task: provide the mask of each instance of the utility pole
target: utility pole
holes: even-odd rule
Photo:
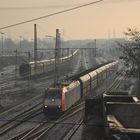
[[[73,55],[73,50],[71,50],[72,59],[73,57],[74,53]]]
[[[19,36],[19,48],[21,52],[21,42],[22,36]]]
[[[96,42],[97,43],[95,38],[95,58],[96,56],[96,44],[97,46]]]
[[[4,43],[3,42],[4,38],[3,37],[4,33],[2,32],[0,32],[1,35],[1,39],[2,43],[1,41],[2,45],[2,57],[3,55],[3,51],[4,47],[3,49]]]
[[[61,48],[60,49],[62,58],[64,56],[63,51],[63,49],[62,49],[64,45],[64,43],[62,39],[61,42]]]
[[[34,58],[35,66],[35,70],[36,72],[37,64],[37,27],[35,23],[34,25]]]
[[[31,75],[31,70],[29,68],[28,79],[28,89],[30,89],[30,85]],[[31,58],[30,52],[28,52],[28,62],[30,62],[30,58]]]
[[[2,57],[3,55],[3,35],[2,37]]]
[[[59,29],[56,29],[56,36],[55,49],[55,73],[54,84],[55,86],[58,82],[59,78],[59,65],[60,51],[60,36]]]
[[[69,56],[69,48],[67,48],[67,56]]]
[[[81,58],[82,58],[80,62],[81,62],[81,67],[80,65],[82,72],[83,70],[83,49],[81,47]]]
[[[15,55],[15,87],[17,84],[17,50],[16,48]]]

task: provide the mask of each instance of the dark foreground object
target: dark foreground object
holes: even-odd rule
[[[104,95],[100,97],[94,99],[90,99],[86,100],[85,107],[85,117],[84,119],[85,125],[83,133],[83,137],[82,140],[140,140],[140,104],[138,98],[136,97],[137,96],[120,93],[115,93],[113,92],[108,95]]]

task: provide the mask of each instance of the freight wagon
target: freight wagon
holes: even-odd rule
[[[99,85],[107,78],[113,73],[117,70],[118,62],[119,61],[116,61],[109,63],[95,70],[91,71],[84,75],[79,77],[78,79],[69,84],[70,85],[54,88],[50,88],[46,89],[43,98],[43,111],[44,113],[51,112],[64,112],[67,110],[79,100],[85,96],[90,93],[90,91]]]

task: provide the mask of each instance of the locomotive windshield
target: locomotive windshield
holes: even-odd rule
[[[60,90],[56,90],[52,91],[48,91],[46,92],[45,101],[45,105],[61,105],[61,95]]]

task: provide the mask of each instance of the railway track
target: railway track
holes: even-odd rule
[[[115,80],[111,85],[107,91],[104,91],[104,94],[106,94],[112,91],[112,90],[116,90],[121,84],[123,81],[124,80],[126,79],[126,76],[118,76],[120,77],[115,79]]]
[[[53,75],[54,72],[53,72],[49,74],[44,74],[36,76],[32,79],[33,78],[28,79],[28,77],[26,80],[21,78],[17,73],[17,77],[15,74],[15,67],[12,66],[10,70],[10,68],[5,69],[5,71],[1,72],[4,74],[0,75],[0,94],[2,95],[9,94],[7,95],[16,93],[18,94],[25,91],[25,88],[26,86],[28,91],[30,87],[34,87],[33,88],[38,90],[39,91],[46,87],[47,86],[45,82],[44,81],[51,79],[55,78],[54,77],[54,73]],[[58,74],[62,75],[60,77],[64,79],[64,75],[68,75],[66,74],[69,73],[73,71],[74,71],[72,65],[76,65],[76,63],[75,62],[71,62],[71,64],[67,66],[67,64],[64,64],[66,65],[62,68],[61,66],[61,69],[64,69],[59,71],[62,72]],[[9,73],[7,72],[8,70],[9,72]],[[66,68],[69,67],[68,69]]]
[[[29,100],[25,101],[25,102],[18,105],[12,108],[7,110],[4,112],[0,114],[0,120],[10,120],[14,119],[17,115],[29,109],[31,109],[36,106],[42,103],[39,102],[41,102],[42,96],[43,95],[38,95],[40,96],[37,96]],[[0,126],[1,125],[6,122],[4,121],[2,122],[0,122]]]
[[[10,138],[10,140],[19,139],[23,140],[26,139],[32,140],[33,139],[39,140],[45,135],[51,131],[57,124],[63,124],[63,121],[67,120],[75,115],[80,112],[83,112],[84,108],[84,102],[79,103],[81,104],[76,104],[78,105],[73,107],[61,117],[64,119],[61,119],[61,118],[54,122],[48,121],[41,123],[32,128],[27,129],[29,130],[24,131],[21,133],[12,138]],[[35,107],[33,107],[29,109],[23,112],[22,112],[15,117],[14,121],[12,120],[11,120],[5,124],[4,123],[1,127],[0,125],[0,135],[2,135],[9,131],[13,128],[23,123],[36,115],[37,111],[38,110],[33,110],[31,109]],[[73,132],[72,133],[69,129],[68,132],[70,131],[74,136],[75,131],[78,129],[78,125],[77,127],[71,126],[75,128]],[[30,113],[32,113],[28,116],[25,116]],[[78,121],[82,121],[82,117],[81,119]],[[71,137],[70,135],[69,133],[69,137]],[[116,82],[113,83],[116,84]],[[79,124],[79,122],[76,123]],[[40,108],[39,110],[41,110]],[[21,119],[20,117],[21,115]],[[17,122],[16,120],[17,118]],[[113,89],[113,86],[112,87]],[[78,111],[75,111],[76,110]],[[74,113],[71,113],[72,112]]]
[[[82,117],[79,117],[79,118],[78,122],[75,122],[73,126],[67,133],[65,132],[66,133],[64,137],[63,137],[59,139],[63,139],[66,140],[64,139],[68,140],[72,138],[81,126],[82,124],[83,126],[83,121]],[[112,90],[114,90],[114,88],[117,88],[121,83],[124,78],[122,78],[118,80],[117,78],[110,86],[110,87],[103,91],[102,92],[101,94],[107,93]]]
[[[11,130],[12,129],[18,126],[38,114],[38,112],[36,111],[29,112],[29,110],[32,110],[30,109],[22,112],[18,111],[20,110],[24,110],[26,107],[25,108],[26,104],[24,107],[24,103],[23,105],[19,107],[21,109],[17,109],[17,107],[14,108],[16,109],[12,108],[13,109],[9,110],[9,114],[7,110],[5,113],[0,114],[0,118],[2,122],[0,128],[0,136],[4,135],[5,134]],[[42,125],[40,125],[37,127],[39,130],[38,132],[35,128],[33,129],[30,128],[28,131],[27,129],[25,133],[25,130],[24,133],[21,133],[22,135],[25,134],[24,135],[28,133],[26,132],[30,132],[31,134],[31,129],[33,132],[33,130],[37,132],[35,133],[41,133],[41,131],[42,129],[42,132],[45,128],[46,129],[44,125],[40,124]],[[47,79],[45,78],[46,79],[42,78],[40,79],[41,83],[45,80]],[[8,117],[10,116],[8,115],[13,116],[12,118]],[[40,127],[44,127],[43,128],[40,130]],[[51,76],[50,80],[52,78]],[[31,107],[32,109],[34,108],[32,107]],[[41,109],[42,108],[38,109],[41,110]],[[14,115],[11,114],[14,113]],[[31,102],[30,104],[32,104]],[[23,106],[23,109],[22,108]]]
[[[84,123],[83,124],[83,119],[81,118],[79,118],[78,122],[75,122],[73,126],[65,135],[62,139],[65,140],[76,139],[78,138],[73,136],[78,132],[78,131],[80,128]],[[124,77],[120,78],[118,79],[120,80],[117,79],[111,84],[109,88],[103,91],[102,91],[101,95],[102,94],[108,93],[108,92],[113,90],[118,87],[121,83],[126,77],[122,78]]]
[[[38,124],[34,127],[31,129],[25,131],[9,139],[10,140],[14,140],[18,138],[20,140],[34,140],[32,139],[40,140],[46,133],[50,132],[52,128],[53,128],[57,125],[59,124],[63,124],[64,121],[72,117],[81,111],[85,110],[84,109],[84,105],[83,104],[85,103],[82,103],[78,104],[79,105],[73,107],[67,112],[58,119],[55,121],[47,120],[49,121],[42,122]]]
[[[12,129],[23,123],[32,118],[40,114],[41,112],[41,106],[40,108],[39,104],[35,105],[35,106],[28,109],[20,113],[12,119],[8,120],[7,121],[7,122],[1,125],[0,128],[0,136],[4,135],[5,134]]]
[[[48,133],[58,124],[63,124],[63,121],[67,120],[75,115],[80,112],[83,112],[84,108],[84,102],[82,102],[73,107],[62,116],[63,119],[61,119],[61,118],[53,122],[49,121],[44,122],[40,123],[37,125],[33,127],[26,130],[12,138],[9,138],[12,140],[17,139],[22,139],[20,140],[28,139],[30,140],[34,139],[38,140],[42,138],[47,133]],[[12,129],[28,120],[33,117],[37,115],[40,112],[36,112],[38,111],[32,108],[34,108],[40,104],[39,102],[38,105],[36,105],[27,110],[20,113],[16,116],[15,116],[14,120],[12,119],[7,122],[4,124],[0,126],[0,135],[2,135],[6,133]],[[121,82],[119,80],[115,80],[112,84],[109,89],[110,90],[118,86]],[[77,127],[71,126],[74,128],[75,128],[73,132],[69,130],[67,131],[70,132],[74,135],[75,131],[78,129],[78,125]],[[82,121],[82,117],[77,123],[78,124],[80,124],[80,121]],[[102,93],[102,94],[108,91],[108,90],[107,90]],[[41,108],[37,108],[40,110],[41,110]],[[78,111],[75,111],[76,110]],[[70,134],[69,135],[70,137]],[[66,135],[65,136],[66,138]]]
[[[75,134],[81,126],[82,124],[83,126],[83,120],[80,119],[77,124],[76,123],[73,127],[67,134],[63,139],[64,140],[68,140],[72,139]]]
[[[97,93],[91,97],[96,97],[100,96],[104,94],[107,94],[113,90],[117,89],[119,87],[123,80],[127,79],[126,78],[125,76],[118,75],[114,75],[113,79],[116,79],[114,81],[109,83],[106,87],[107,87],[109,88],[105,88],[101,89],[103,88],[100,89],[100,86],[98,91],[97,89]],[[111,80],[110,78],[109,80]]]
[[[1,125],[0,128],[0,136],[4,135],[5,134],[10,131],[10,130],[15,128],[19,125],[20,125],[29,120],[37,115],[39,115],[40,114],[42,109],[41,108],[41,103],[39,103],[27,109],[26,110],[19,113],[16,114],[18,115],[14,115],[14,118],[12,118],[8,120],[9,119],[5,119],[2,121],[7,121]],[[33,129],[29,128],[29,129],[24,131],[12,138],[10,139],[17,139],[17,138],[19,139],[20,137],[25,139],[28,137],[26,136],[31,137],[30,139],[37,136],[44,131],[49,127],[49,122],[48,122],[44,121],[46,122],[41,123],[38,125],[32,128]],[[78,104],[77,106],[72,107],[70,111],[72,111],[76,108],[81,106],[83,103],[82,104]],[[69,111],[68,111],[63,117],[68,116],[66,115],[70,113]],[[1,118],[3,115],[3,119],[5,115],[3,114],[1,114]],[[15,108],[15,112],[17,110],[18,112],[18,109]],[[9,111],[12,113],[10,109]],[[55,122],[50,122],[53,123]],[[33,133],[35,134],[32,134]]]
[[[13,139],[22,139],[20,140],[25,139],[41,139],[45,134],[50,132],[53,128],[59,124],[63,124],[63,122],[69,119],[78,114],[80,113],[78,112],[83,112],[84,108],[85,107],[80,107],[80,105],[78,105],[79,107],[79,109],[76,109],[76,106],[75,109],[71,110],[70,115],[66,112],[63,117],[64,119],[59,118],[59,119],[53,122],[49,121],[44,122],[39,124],[34,127],[27,129],[29,130],[24,131],[18,135],[12,138]],[[0,135],[2,135],[9,131],[13,128],[22,123],[23,123],[33,117],[35,117],[33,116],[37,113],[37,109],[33,114],[30,111],[31,115],[28,116],[27,113],[24,112],[21,116],[22,117],[17,117],[17,121],[15,122],[16,121],[12,121],[8,123],[4,126],[2,127],[4,128],[0,127],[0,131],[1,131]],[[81,106],[85,106],[83,104],[85,103],[82,103]],[[13,119],[15,120],[15,118]],[[78,111],[75,111],[76,110]],[[82,119],[81,120],[82,122]]]
[[[58,126],[56,125],[64,124],[71,125],[71,126],[68,130],[64,131],[64,133],[61,137],[60,139],[71,139],[76,132],[83,123],[83,115],[79,116],[78,119],[74,120],[77,122],[69,123],[71,122],[65,122],[67,121],[72,118],[73,118],[78,114],[80,113],[83,114],[82,112],[84,112],[84,101],[82,101],[82,102],[73,107],[67,112],[57,120],[52,122],[53,121],[49,121],[43,122],[37,125],[27,132],[23,132],[23,133],[16,136],[8,140],[13,140],[20,137],[20,140],[31,140],[35,139],[36,140],[40,140],[44,138],[49,137],[49,132],[50,134],[53,129]],[[106,92],[110,91],[119,86],[120,83],[121,85],[121,81],[117,80],[115,80],[110,86],[107,90],[103,91],[102,94],[106,93]]]

